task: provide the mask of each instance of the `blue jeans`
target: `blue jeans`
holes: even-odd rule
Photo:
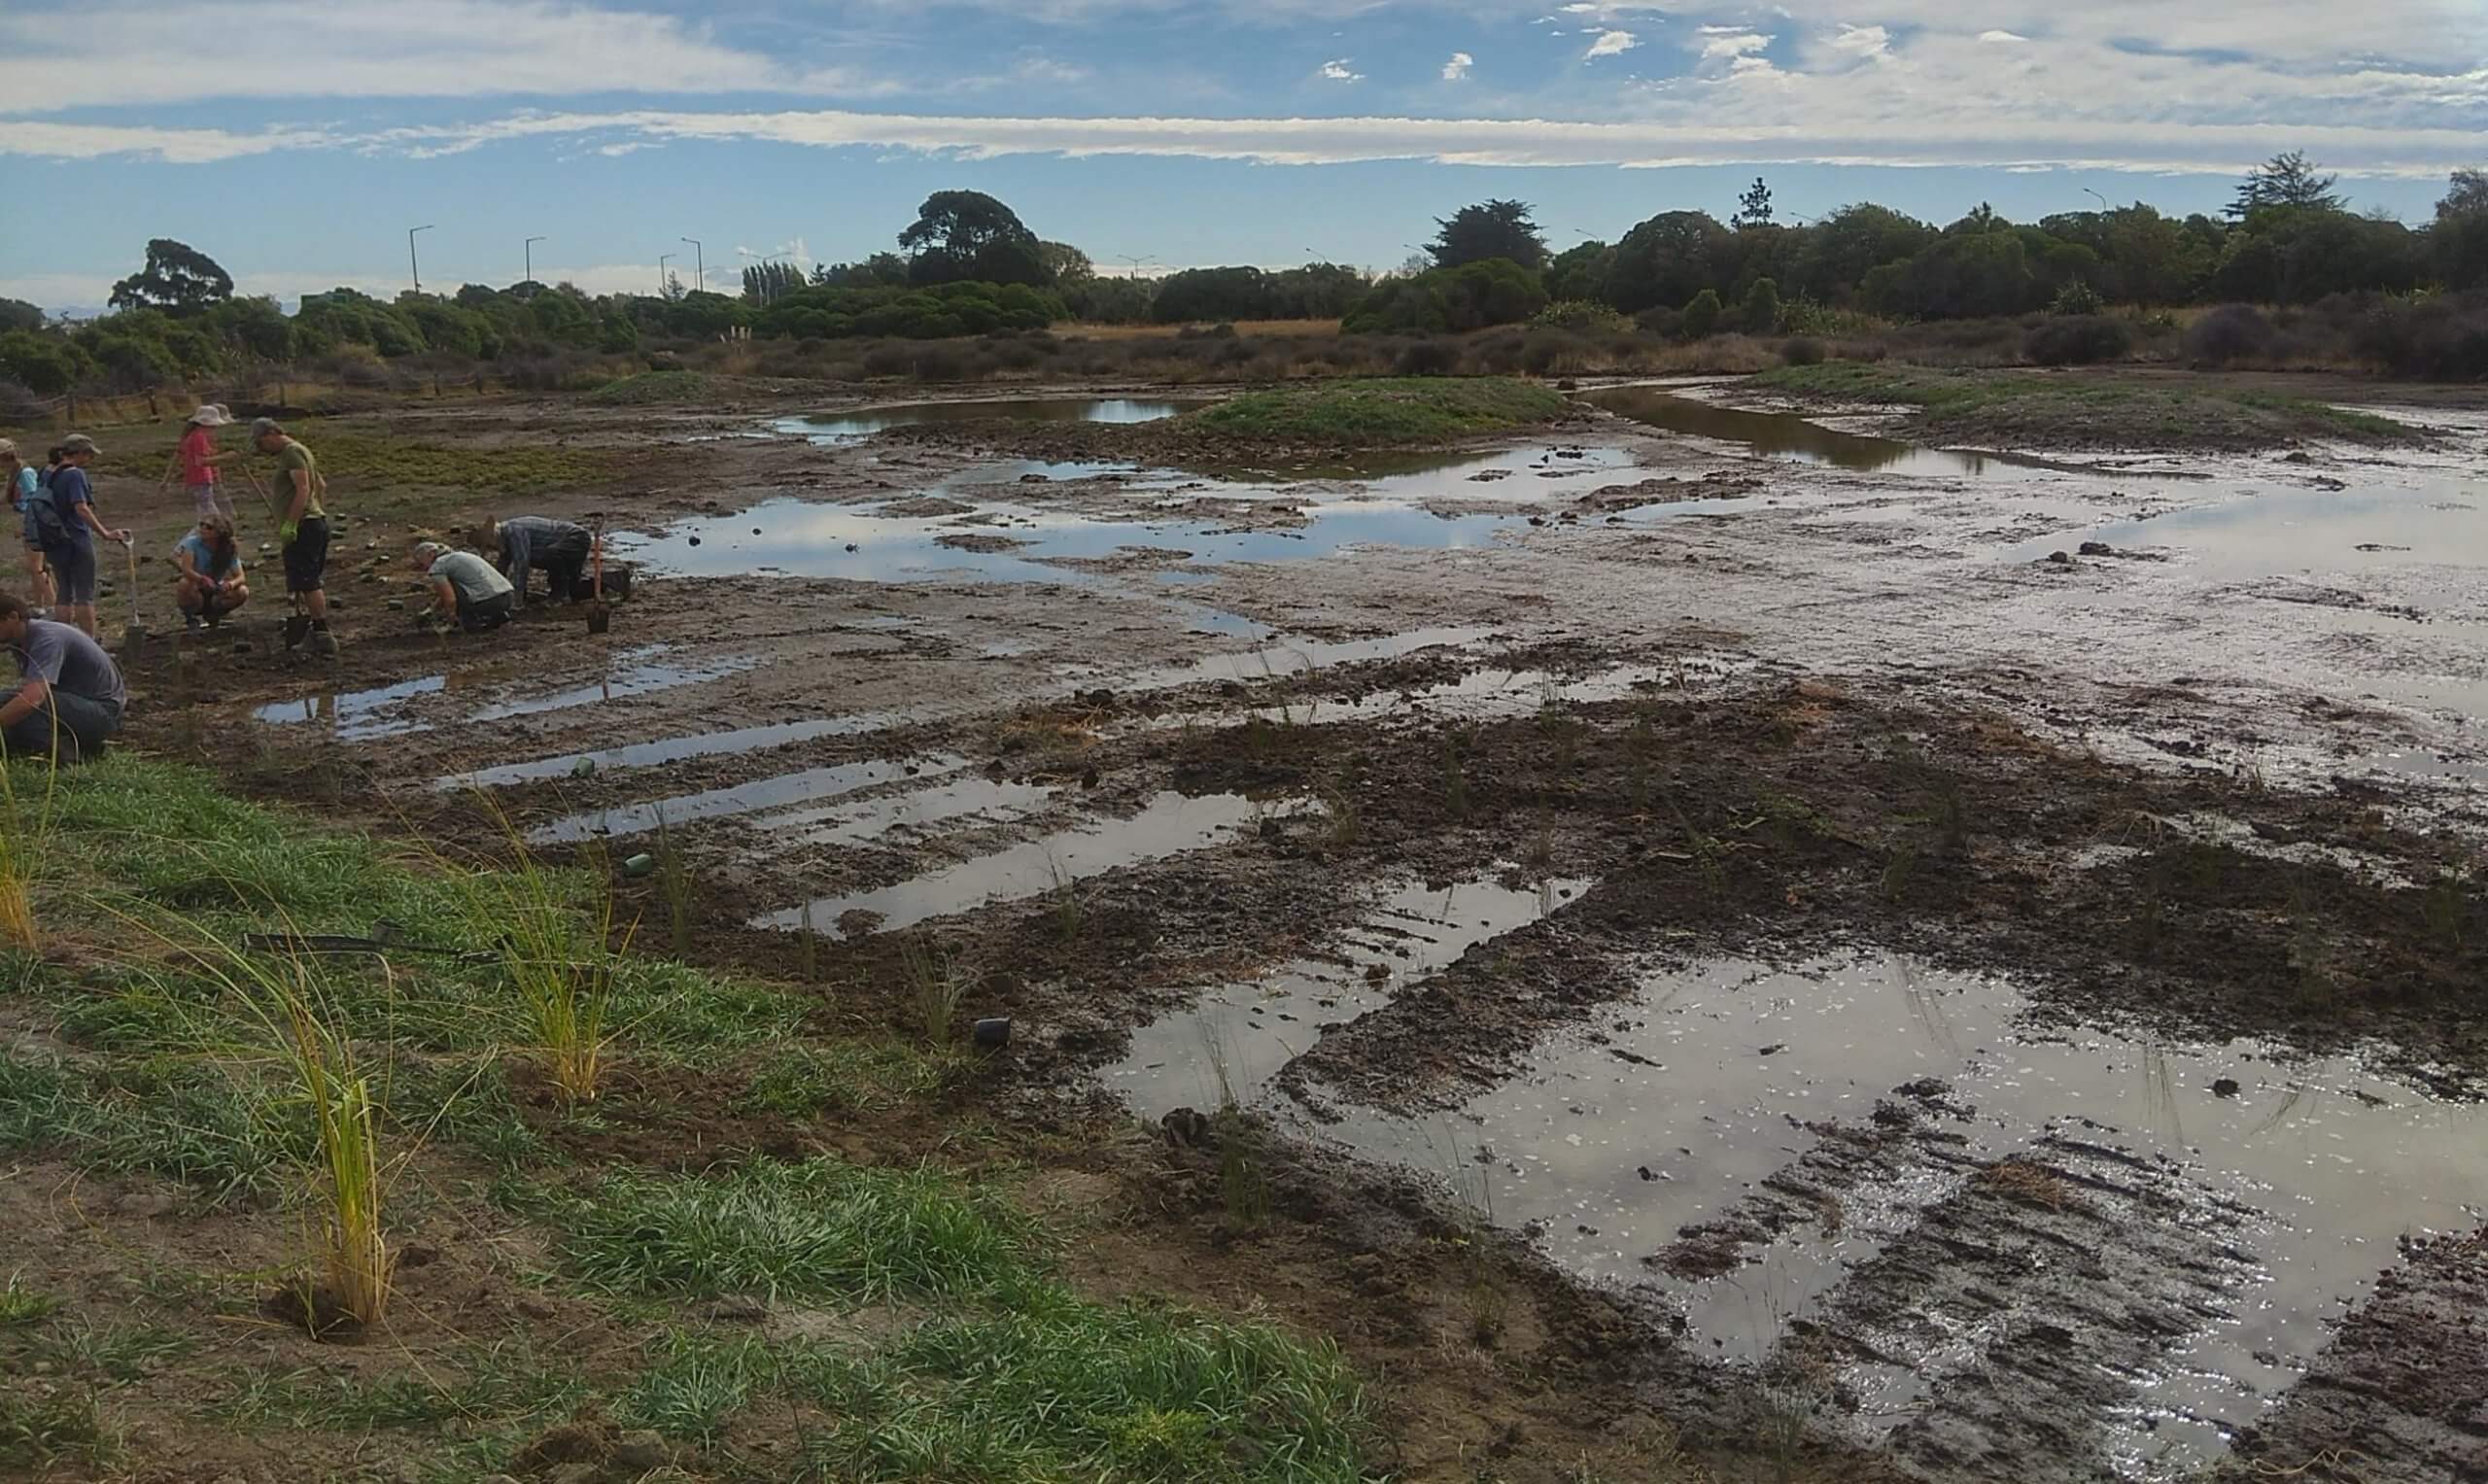
[[[122,711],[119,703],[74,694],[54,688],[46,704],[0,732],[0,740],[8,753],[37,756],[53,755],[56,741],[60,761],[73,762],[98,753],[106,739],[119,731]]]

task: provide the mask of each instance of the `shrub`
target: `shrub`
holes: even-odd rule
[[[1749,291],[1744,306],[1744,321],[1746,333],[1754,335],[1768,335],[1776,332],[1779,327],[1781,306],[1777,285],[1773,278],[1758,278]]]
[[[2187,358],[2200,364],[2222,367],[2239,360],[2260,357],[2268,353],[2277,335],[2274,326],[2261,311],[2245,304],[2221,305],[2197,320],[2186,331],[2182,342]]]
[[[1822,341],[1807,336],[1796,336],[1785,341],[1780,349],[1783,363],[1791,365],[1812,365],[1820,363],[1826,357],[1826,349]]]
[[[2121,320],[2095,315],[2078,316],[2070,315],[2049,319],[2025,332],[2022,351],[2031,362],[2043,365],[2090,364],[2125,358],[2133,348],[2130,328]]]
[[[1570,299],[1551,303],[1530,321],[1533,328],[1589,331],[1619,330],[1631,328],[1632,321],[1609,306],[1593,300]]]
[[[1457,346],[1448,342],[1432,339],[1421,339],[1409,343],[1401,349],[1395,361],[1396,373],[1404,376],[1438,376],[1451,374],[1458,366],[1460,356]]]
[[[2051,305],[2050,314],[2061,316],[2097,316],[2106,306],[2101,295],[2088,281],[2076,278],[2068,281],[2059,289]]]
[[[1705,288],[1687,303],[1678,323],[1678,332],[1683,339],[1696,340],[1708,337],[1716,330],[1722,308],[1720,296],[1713,289]]]

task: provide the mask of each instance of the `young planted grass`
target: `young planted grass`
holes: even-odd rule
[[[14,1383],[0,1390],[0,1469],[25,1470],[24,1477],[66,1462],[102,1466],[118,1452],[116,1436],[101,1416],[92,1392],[46,1385]]]
[[[901,944],[901,970],[909,1018],[927,1045],[939,1051],[955,1043],[958,1011],[977,976],[960,965],[930,936],[910,936]]]
[[[657,814],[656,867],[659,888],[668,909],[672,950],[676,958],[688,957],[694,943],[694,894],[685,855],[674,841],[662,810]]]
[[[0,946],[30,951],[39,947],[33,902],[33,882],[42,863],[53,853],[54,805],[59,769],[49,756],[34,765],[0,760]],[[27,770],[39,770],[42,777],[41,803],[30,811],[19,796],[18,774]]]
[[[0,1287],[0,1330],[19,1329],[36,1323],[52,1312],[57,1300],[24,1284],[22,1273],[12,1273],[4,1287]]]
[[[760,1063],[735,1106],[741,1111],[773,1113],[791,1118],[812,1118],[827,1114],[852,1114],[936,1094],[949,1081],[955,1059],[944,1052],[922,1053],[892,1042],[845,1041],[786,1047]]]
[[[518,1001],[529,1043],[553,1087],[571,1104],[591,1101],[597,1096],[610,1036],[616,907],[610,890],[602,893],[602,910],[591,917],[578,914],[522,846],[512,867],[490,878],[505,899],[503,965]],[[631,935],[626,928],[621,933],[623,948]]]
[[[686,1296],[751,1294],[868,1301],[921,1294],[960,1295],[986,1293],[1022,1275],[1036,1237],[1024,1216],[932,1172],[863,1168],[821,1157],[798,1163],[762,1160],[694,1176],[661,1176],[624,1171],[545,1202],[545,1218],[563,1233],[562,1247],[571,1271],[587,1290],[615,1295]]]

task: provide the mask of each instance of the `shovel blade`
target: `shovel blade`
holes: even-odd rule
[[[610,619],[610,608],[600,602],[589,607],[587,614],[587,632],[591,635],[604,635],[608,631]]]

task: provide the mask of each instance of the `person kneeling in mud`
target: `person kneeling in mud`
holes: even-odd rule
[[[522,516],[487,524],[483,545],[498,554],[494,563],[515,587],[517,606],[525,607],[531,571],[539,568],[547,572],[551,596],[559,601],[573,598],[591,554],[592,535],[586,528],[570,522],[533,516]]]
[[[34,618],[23,601],[0,592],[0,643],[16,656],[23,685],[0,707],[0,742],[11,755],[52,756],[67,764],[100,756],[107,739],[119,731],[125,703],[125,689],[120,669],[99,644],[74,625]]]
[[[496,628],[509,621],[515,610],[515,588],[480,555],[452,549],[438,542],[425,541],[413,547],[414,561],[427,571],[432,590],[432,602],[424,618],[441,624],[453,622],[471,633]]]
[[[175,595],[188,628],[214,627],[247,602],[249,594],[232,522],[221,514],[206,515],[174,548],[173,556],[177,569]]]

